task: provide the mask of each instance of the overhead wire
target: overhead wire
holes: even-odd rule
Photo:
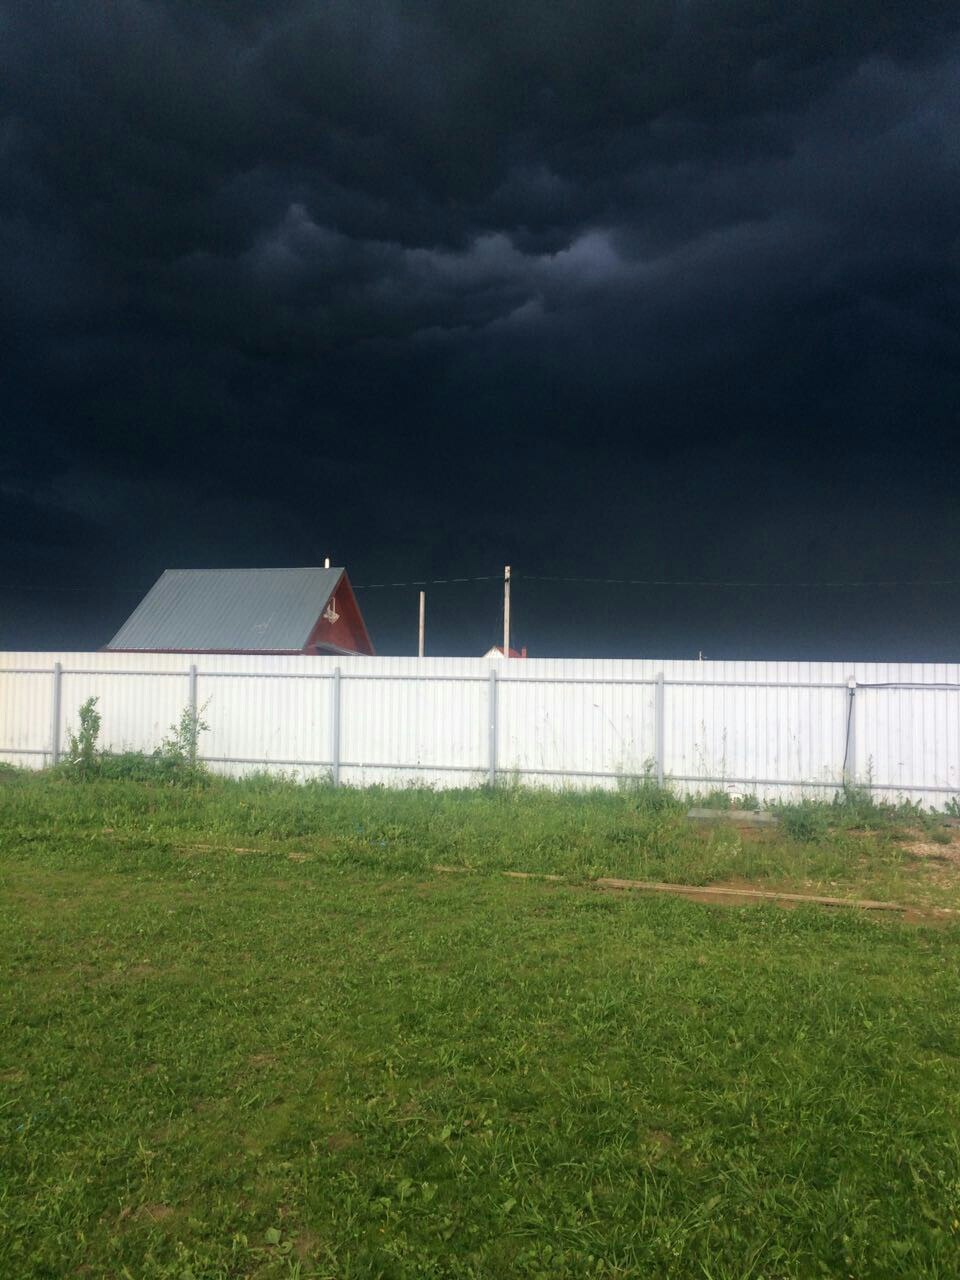
[[[350,583],[354,590],[369,590],[387,588],[421,587],[425,586],[458,584],[480,582],[503,581],[503,574],[492,574],[468,577],[457,577],[428,580],[414,580],[406,582],[390,582],[359,584]]]
[[[837,580],[789,582],[785,581],[615,578],[514,573],[513,578],[534,581],[576,584],[621,585],[652,587],[698,587],[744,589],[828,589],[960,586],[960,579],[906,580],[878,580],[844,581]]]
[[[578,585],[632,586],[660,588],[700,588],[741,590],[780,589],[786,590],[807,589],[843,590],[848,589],[931,588],[960,586],[960,579],[908,579],[789,581],[714,579],[624,578],[590,576],[529,574],[513,571],[511,580]],[[493,574],[351,584],[355,591],[496,582],[503,582],[503,573]],[[106,584],[58,585],[18,583],[0,583],[0,591],[40,593],[86,593],[91,591],[142,595],[144,588]]]

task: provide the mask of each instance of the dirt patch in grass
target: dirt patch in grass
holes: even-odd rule
[[[133,982],[150,977],[157,976],[161,971],[147,961],[120,968],[113,968],[105,972],[98,972],[94,966],[83,964],[79,970],[92,981],[99,984],[111,984],[121,982]]]
[[[773,843],[783,839],[783,832],[777,825],[759,825],[748,820],[738,821],[734,818],[728,816],[726,819],[713,821],[709,820],[692,821],[686,835],[693,838],[698,844],[711,844],[718,836],[735,834],[745,843]]]
[[[303,1230],[293,1239],[293,1251],[301,1261],[306,1261],[316,1254],[320,1246],[320,1238],[308,1230]]]
[[[782,837],[776,829],[772,830],[754,826],[740,825],[732,822],[732,827],[739,835],[743,843],[759,844],[764,843],[770,844]]]
[[[338,847],[338,842],[331,838],[318,838],[313,843],[313,848],[309,850],[289,850],[248,846],[237,846],[226,844],[209,844],[203,843],[176,845],[176,851],[181,854],[191,856],[203,854],[230,855],[259,855],[265,857],[285,857],[294,862],[303,862],[310,861],[321,854],[335,851]]]
[[[960,846],[953,842],[947,843],[917,840],[906,843],[903,847],[906,854],[915,860],[926,860],[960,867]]]
[[[958,912],[949,913],[947,909],[937,908],[909,908],[898,917],[900,923],[915,926],[945,928],[956,923],[960,916]]]
[[[150,1203],[135,1208],[128,1206],[121,1210],[118,1221],[122,1224],[143,1223],[157,1223],[165,1221],[174,1216],[177,1211],[173,1206],[163,1203]]]
[[[930,857],[912,859],[903,866],[903,871],[907,879],[912,879],[920,891],[927,894],[931,892],[941,895],[955,897],[960,886],[960,866],[952,860],[947,861],[942,858]],[[960,918],[960,911],[954,910],[954,918]]]
[[[337,1152],[347,1150],[356,1145],[357,1138],[352,1134],[344,1132],[330,1134],[326,1140],[326,1147],[329,1152]]]
[[[145,1219],[157,1222],[165,1220],[173,1216],[176,1211],[172,1206],[160,1203],[146,1205],[137,1210],[133,1216],[137,1218]]]

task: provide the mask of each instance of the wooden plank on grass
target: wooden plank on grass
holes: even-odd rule
[[[899,904],[874,900],[851,899],[773,891],[756,890],[730,887],[681,885],[663,882],[651,882],[613,878],[601,878],[592,882],[599,887],[625,890],[630,889],[703,898],[727,898],[732,897],[753,900],[784,901],[830,906],[855,907],[862,909],[904,912],[918,909]]]
[[[503,874],[508,877],[519,879],[539,879],[557,882],[565,880],[567,878],[560,875],[545,873],[536,873],[517,871],[504,871]]]

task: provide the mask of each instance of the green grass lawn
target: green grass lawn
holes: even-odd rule
[[[671,898],[597,892],[588,877],[618,875],[707,883],[728,878],[950,905],[958,901],[949,863],[914,860],[896,830],[824,829],[813,842],[692,828],[675,809],[620,795],[372,793],[248,784],[195,790],[9,778],[0,790],[0,1277],[67,1277],[475,1277],[957,1277],[960,1268],[960,927],[816,908],[713,907]],[[502,869],[558,872],[567,882],[504,879]],[[435,872],[435,865],[471,867],[471,874]]]

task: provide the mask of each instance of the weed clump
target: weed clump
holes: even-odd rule
[[[670,788],[660,785],[649,768],[648,769],[641,775],[624,776],[618,779],[617,788],[618,792],[629,799],[636,812],[646,815],[655,815],[683,812],[684,804]]]
[[[918,803],[902,800],[896,803],[876,799],[869,787],[848,782],[829,800],[817,800],[805,798],[795,803],[778,803],[773,806],[779,818],[783,830],[794,839],[808,841],[824,839],[830,831],[845,831],[860,830],[869,831],[892,830],[898,822],[929,824],[932,819]]]
[[[207,769],[197,758],[197,746],[200,733],[210,728],[202,718],[203,708],[186,707],[157,748],[150,754],[132,751],[112,753],[101,749],[99,745],[102,717],[97,708],[98,697],[91,697],[82,704],[78,712],[79,729],[70,731],[65,759],[55,771],[58,775],[71,781],[105,780],[143,782],[165,785],[188,786],[206,785],[209,780]]]
[[[82,704],[78,711],[79,727],[77,732],[70,731],[65,765],[73,777],[83,779],[98,776],[101,753],[98,749],[98,741],[102,720],[97,708],[98,697],[90,697]]]
[[[803,798],[799,803],[776,805],[776,811],[782,829],[786,835],[795,840],[806,842],[821,840],[827,833],[830,826],[831,806],[823,802]]]

